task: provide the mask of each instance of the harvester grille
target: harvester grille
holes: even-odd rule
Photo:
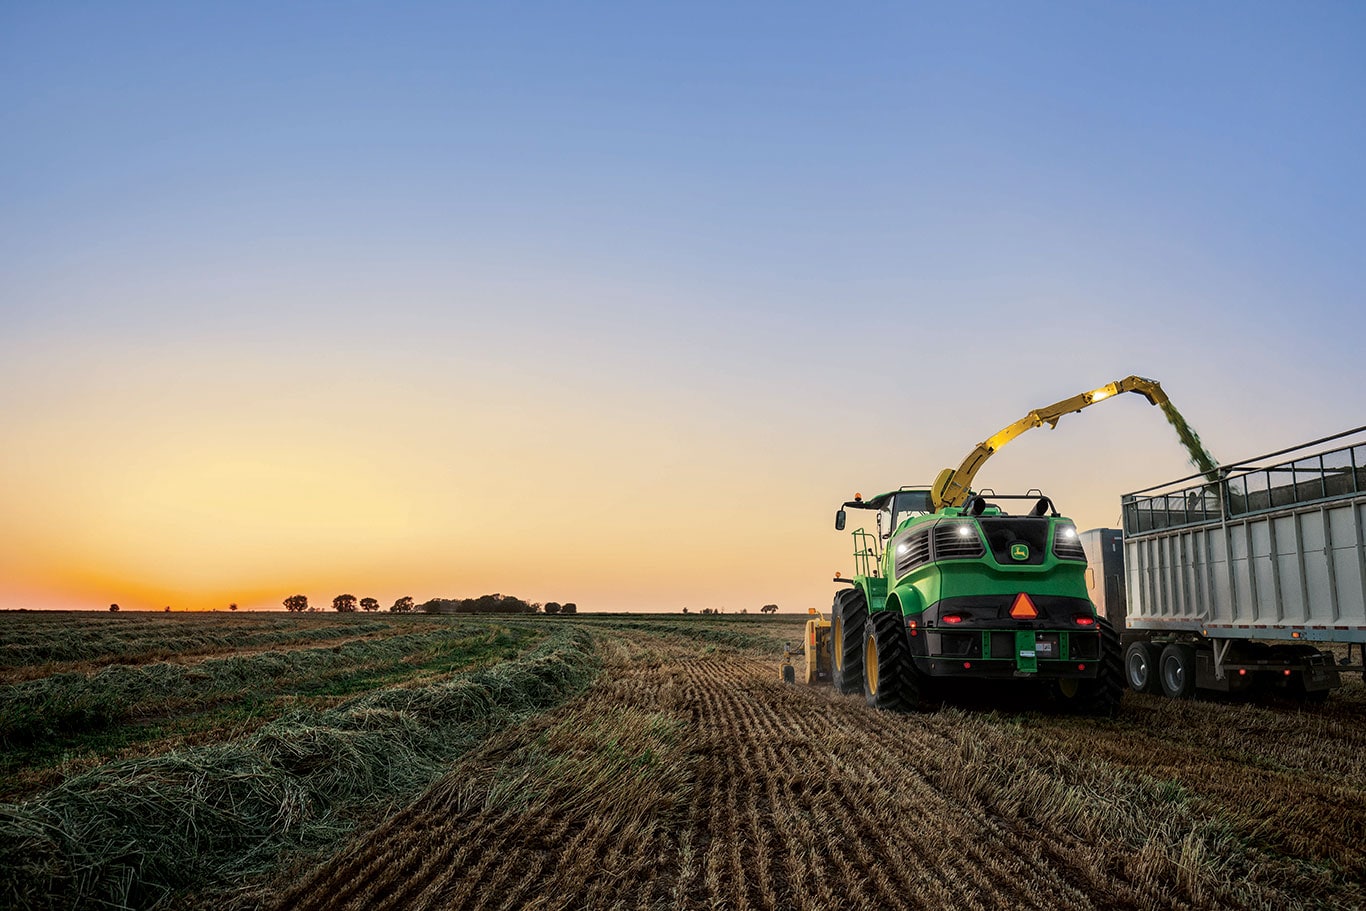
[[[969,523],[956,522],[937,524],[934,533],[934,552],[936,560],[965,558],[974,559],[982,557],[985,551],[981,538],[973,524]]]
[[[1085,561],[1086,555],[1082,543],[1073,526],[1058,523],[1054,534],[1053,547],[1054,554],[1057,558],[1062,559]]]

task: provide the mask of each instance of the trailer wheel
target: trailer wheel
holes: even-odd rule
[[[1098,617],[1097,624],[1101,633],[1101,653],[1097,678],[1081,680],[1072,678],[1053,681],[1053,694],[1055,701],[1068,711],[1097,716],[1112,717],[1117,713],[1123,697],[1125,673],[1119,638],[1113,627],[1105,617]]]
[[[832,683],[837,692],[848,694],[861,692],[863,683],[863,650],[864,627],[868,616],[866,601],[861,591],[856,588],[838,592],[833,601],[830,643],[831,655]]]
[[[1126,681],[1133,691],[1145,693],[1157,693],[1161,691],[1158,671],[1159,651],[1153,644],[1145,641],[1136,641],[1131,643],[1125,651],[1124,664]]]
[[[1188,698],[1195,693],[1195,649],[1188,645],[1174,643],[1166,646],[1162,651],[1158,663],[1160,683],[1164,695],[1173,698]]]
[[[921,688],[918,674],[910,657],[909,647],[903,627],[904,618],[900,611],[885,610],[869,616],[864,631],[863,678],[863,691],[867,705],[878,709],[904,711],[921,707]]]

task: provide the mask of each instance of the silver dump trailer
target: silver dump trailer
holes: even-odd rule
[[[1132,689],[1183,698],[1198,689],[1230,693],[1253,689],[1276,689],[1311,702],[1322,701],[1340,682],[1340,671],[1362,669],[1352,662],[1353,645],[1365,657],[1366,641],[1366,426],[1252,459],[1219,467],[1214,483],[1198,475],[1123,496],[1123,553],[1126,678]],[[1346,643],[1346,657],[1322,650],[1324,643]]]

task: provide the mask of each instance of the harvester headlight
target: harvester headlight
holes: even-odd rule
[[[958,534],[963,537],[968,537],[973,534],[971,526],[965,525],[959,525]]]
[[[903,555],[907,552],[908,548],[908,544],[904,542],[899,544],[898,543],[896,550],[898,555]]]
[[[1062,534],[1063,537],[1068,540],[1075,539],[1077,535],[1076,528],[1069,526],[1063,529]]]

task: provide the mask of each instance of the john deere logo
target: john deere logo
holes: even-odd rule
[[[1023,543],[1016,543],[1011,546],[1010,554],[1012,559],[1016,561],[1024,561],[1029,559],[1030,554],[1029,547]]]

